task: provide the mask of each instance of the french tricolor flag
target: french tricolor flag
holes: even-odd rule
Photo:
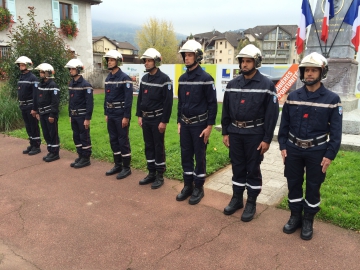
[[[322,26],[321,40],[322,40],[326,43],[328,38],[329,28],[329,20],[333,18],[334,16],[334,5],[333,0],[326,0],[325,5],[324,16]]]
[[[353,0],[353,1],[344,19],[344,22],[348,24],[352,25],[352,31],[353,31],[351,40],[353,44],[355,47],[355,51],[357,52],[359,48],[360,40],[359,42],[360,36],[360,20],[359,16],[360,14],[359,10],[360,6],[360,0]]]
[[[297,54],[301,54],[304,48],[304,42],[306,38],[306,27],[309,25],[314,23],[313,15],[312,15],[310,6],[308,0],[303,0],[302,5],[302,15],[301,13],[300,23],[297,32],[296,44],[297,48]]]

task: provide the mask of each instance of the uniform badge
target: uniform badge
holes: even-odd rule
[[[71,94],[71,97],[75,96],[73,95],[75,94]]]
[[[20,90],[20,86],[19,85],[18,90]]]
[[[190,96],[190,92],[186,92],[187,97],[189,94]]]
[[[273,102],[276,103],[277,103],[277,96],[274,96],[273,98]]]
[[[110,90],[109,89],[105,92],[110,93]]]
[[[130,83],[126,83],[126,87],[129,88],[130,88]]]
[[[57,92],[59,91],[55,90],[54,91],[54,95],[57,95]]]
[[[342,115],[343,111],[343,107],[341,106],[339,106],[339,115]]]
[[[245,102],[245,100],[243,99],[239,102],[242,104],[246,103]]]
[[[170,91],[172,87],[171,84],[168,84],[168,90]]]
[[[90,94],[91,94],[91,89],[87,89],[87,93]]]
[[[38,87],[38,84],[36,83],[33,85],[36,87]]]
[[[213,90],[216,90],[215,84],[212,84]]]
[[[148,90],[146,88],[144,91],[144,94],[148,93]]]

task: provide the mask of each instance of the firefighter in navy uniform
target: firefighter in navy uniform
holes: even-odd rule
[[[233,177],[232,176],[233,191],[233,195],[228,206],[225,207],[224,214],[230,215],[239,209],[243,208],[243,194],[246,187],[247,190],[247,201],[241,217],[242,221],[247,222],[252,220],[256,211],[256,200],[261,191],[262,185],[262,178],[260,166],[264,154],[269,148],[271,142],[278,117],[279,107],[275,87],[271,80],[262,75],[257,69],[261,66],[261,51],[253,45],[249,44],[243,48],[236,57],[239,62],[239,66],[241,70],[241,75],[230,81],[227,86],[224,96],[222,115],[222,128],[223,142],[229,149],[229,154],[232,165]]]
[[[179,77],[177,123],[178,121],[178,132],[180,135],[181,159],[183,171],[184,187],[181,192],[177,195],[176,200],[181,201],[187,199],[190,195],[189,204],[193,205],[199,203],[204,196],[204,191],[203,187],[206,175],[206,149],[209,137],[216,119],[217,109],[217,102],[216,91],[213,78],[209,74],[204,71],[200,65],[203,55],[201,48],[201,44],[193,40],[188,40],[179,51],[187,68],[187,72]],[[196,161],[196,166],[194,170],[194,154]]]
[[[41,142],[40,135],[39,122],[36,117],[36,113],[35,109],[36,103],[36,96],[38,84],[38,80],[34,74],[30,71],[33,69],[33,63],[29,58],[25,56],[20,56],[15,62],[19,67],[21,74],[18,83],[18,95],[19,105],[25,125],[26,130],[28,135],[30,144],[24,152],[23,150],[23,154],[35,155],[41,152],[40,146]]]
[[[54,81],[54,70],[51,64],[43,63],[35,68],[40,71],[40,83],[38,87],[37,96],[36,116],[38,120],[40,120],[43,135],[47,145],[48,155],[43,157],[43,161],[50,162],[60,159],[59,153],[60,141],[58,134],[58,121],[59,113],[60,93],[60,89]]]
[[[138,97],[136,114],[139,126],[142,127],[145,146],[145,154],[147,161],[147,167],[149,172],[147,176],[138,183],[144,185],[152,183],[151,188],[154,189],[160,188],[164,183],[163,174],[166,170],[164,138],[165,134],[166,126],[170,119],[173,101],[173,92],[172,83],[169,77],[158,68],[161,63],[161,55],[155,48],[148,48],[140,58],[143,59],[147,74],[144,75],[140,84],[140,88]]]
[[[115,164],[113,168],[106,172],[106,175],[112,175],[118,173],[116,179],[122,179],[131,174],[130,164],[131,160],[131,151],[129,139],[129,130],[131,114],[131,110],[133,97],[133,83],[129,76],[123,72],[119,67],[122,62],[122,56],[117,50],[110,50],[104,55],[110,72],[105,81],[105,91],[104,110],[105,118],[110,139],[110,143]]]
[[[94,102],[93,101],[93,89],[90,83],[85,80],[80,73],[83,71],[84,67],[82,62],[78,59],[71,59],[64,67],[68,68],[72,79],[69,84],[69,114],[71,125],[73,132],[73,138],[78,155],[74,162],[69,165],[75,168],[82,168],[90,165],[90,157],[92,152],[92,148],[90,134],[90,123],[93,111]]]
[[[320,188],[325,178],[327,169],[331,162],[336,156],[340,147],[342,131],[342,108],[339,96],[325,88],[321,81],[326,78],[328,70],[327,60],[321,55],[314,52],[303,58],[299,66],[300,74],[300,79],[304,84],[304,86],[289,94],[286,102],[283,107],[278,137],[281,153],[285,166],[285,175],[288,185],[288,202],[291,213],[290,219],[283,228],[283,233],[292,234],[301,226],[301,238],[305,240],[312,240],[314,215],[320,210]],[[303,191],[304,173],[306,173],[306,185],[305,198],[303,198]]]

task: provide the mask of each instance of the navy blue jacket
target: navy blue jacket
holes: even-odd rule
[[[263,141],[267,143],[271,143],[279,112],[279,106],[275,87],[272,81],[262,75],[258,70],[256,73],[251,79],[247,80],[241,75],[230,81],[227,85],[223,100],[222,121],[222,134],[227,135],[231,133],[244,134],[264,134]],[[250,128],[239,128],[233,125],[231,121],[252,121],[263,118],[264,124],[262,125]]]
[[[71,109],[72,110],[86,109],[85,119],[87,120],[91,120],[93,109],[94,104],[93,101],[93,89],[90,83],[85,80],[81,75],[80,77],[76,82],[73,78],[69,84],[69,116],[72,117],[71,113]]]
[[[131,111],[133,96],[133,83],[129,76],[120,69],[114,74],[110,72],[105,80],[105,91],[104,110],[104,114],[108,116],[118,116],[131,119]],[[111,103],[116,102],[124,102],[124,107],[120,108],[107,108],[107,102]]]
[[[211,75],[206,72],[198,65],[194,70],[190,71],[187,70],[187,72],[180,76],[179,80],[178,97],[178,108],[177,119],[178,123],[181,122],[181,114],[188,118],[204,114],[204,113],[208,112],[207,125],[214,125],[215,123],[217,111],[217,103],[216,90],[214,80]],[[191,125],[201,125],[203,122],[199,122]]]
[[[58,117],[59,112],[60,94],[60,90],[56,83],[55,83],[53,79],[48,79],[47,82],[40,82],[37,93],[37,105],[36,110],[39,114],[43,115],[44,114],[51,114],[48,116],[53,118]]]
[[[309,97],[305,86],[289,94],[288,98],[283,107],[280,127],[278,137],[279,144],[281,150],[291,147],[304,151],[312,151],[326,149],[325,157],[333,160],[335,157],[340,147],[342,131],[342,109],[340,97],[327,89],[321,83],[321,87],[314,92]],[[289,132],[298,138],[303,140],[316,138],[325,134],[329,134],[330,140],[326,143],[310,148],[304,149],[297,146],[288,140],[288,136]]]
[[[34,110],[36,106],[37,89],[39,83],[37,77],[30,71],[25,74],[21,74],[18,83],[18,100],[27,102],[32,105],[20,105],[20,109],[25,110],[31,109]]]
[[[161,116],[161,123],[168,123],[171,115],[173,100],[173,90],[172,83],[169,77],[158,69],[154,75],[146,74],[143,77],[140,86],[137,104],[136,116],[142,117],[142,111],[149,112],[154,111],[159,109],[163,109],[163,113]]]

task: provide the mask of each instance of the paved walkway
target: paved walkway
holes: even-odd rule
[[[60,152],[61,159],[50,164],[41,160],[47,149],[43,144],[41,155],[31,156],[21,154],[28,141],[0,135],[0,270],[103,270],[120,270],[205,269],[210,270],[231,269],[296,269],[359,269],[360,234],[349,230],[316,220],[314,226],[314,238],[310,241],[300,240],[300,230],[290,235],[284,234],[281,229],[289,217],[289,212],[263,204],[257,204],[257,213],[250,223],[240,222],[241,210],[230,216],[226,216],[221,212],[230,199],[230,195],[220,192],[206,189],[204,199],[197,205],[190,205],[186,202],[176,202],[175,197],[184,184],[166,178],[164,186],[157,190],[151,190],[149,186],[139,186],[137,182],[145,176],[144,172],[134,170],[128,178],[118,181],[114,176],[106,177],[103,173],[113,165],[92,159],[92,166],[81,169],[70,168],[69,164],[75,159],[76,154],[64,150]]]
[[[263,178],[263,187],[257,201],[260,203],[268,205],[276,205],[283,197],[287,195],[287,186],[286,179],[284,176],[284,168],[276,136],[268,151],[264,156],[264,160],[261,165],[261,169]],[[232,167],[230,165],[208,177],[205,187],[207,188],[232,195]],[[342,134],[342,144],[341,149],[348,150],[360,151],[360,135]],[[278,134],[278,127],[274,132]],[[244,194],[246,198],[246,192]]]

